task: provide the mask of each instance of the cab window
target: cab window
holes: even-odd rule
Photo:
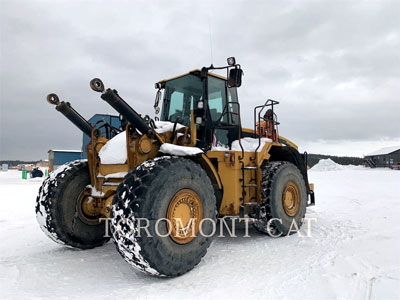
[[[232,87],[234,88],[229,88],[227,89],[228,93],[228,101],[230,102],[229,106],[230,124],[234,125],[238,125],[239,123],[239,113],[238,115],[239,108],[237,104],[233,104],[236,103],[238,103],[237,91],[236,87]]]
[[[203,88],[201,79],[197,76],[190,74],[179,78],[168,81],[165,85],[164,99],[161,116],[162,121],[178,122],[186,126],[190,126],[190,111],[195,107],[197,107],[197,102],[202,98],[202,90]]]
[[[212,120],[214,122],[219,121],[220,124],[239,125],[238,109],[238,105],[232,103],[237,103],[237,93],[236,88],[226,88],[226,81],[209,75],[208,80],[208,103]],[[234,102],[228,104],[225,113],[224,110],[225,106],[228,102]],[[222,116],[223,113],[225,114]]]
[[[220,122],[227,123],[227,116],[225,113],[222,117],[223,110],[226,104],[226,90],[225,81],[221,79],[212,76],[208,76],[208,104],[211,116],[213,122],[220,120]]]

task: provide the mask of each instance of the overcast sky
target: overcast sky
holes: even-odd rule
[[[209,64],[224,65],[228,56],[234,56],[244,70],[243,84],[239,91],[239,100],[242,105],[242,119],[245,126],[252,126],[252,108],[270,98],[280,101],[277,111],[281,124],[279,132],[299,145],[301,151],[343,155],[362,155],[384,146],[400,146],[400,1],[295,1],[291,2],[273,1],[109,1],[10,1],[0,0],[1,36],[1,133],[0,159],[46,159],[48,149],[81,149],[82,133],[45,101],[46,94],[56,92],[61,99],[69,101],[84,117],[89,118],[96,113],[116,113],[89,88],[90,78],[100,77],[108,87],[116,88],[122,97],[140,113],[154,115],[152,107],[155,95],[154,84],[158,80],[174,76]]]

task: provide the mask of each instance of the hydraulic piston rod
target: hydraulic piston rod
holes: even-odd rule
[[[121,98],[116,90],[108,89],[104,91],[104,84],[100,79],[96,78],[89,83],[91,87],[94,91],[102,93],[101,98],[109,104],[118,112],[123,116],[134,126],[143,134],[148,134],[152,129],[146,122],[134,109]]]
[[[66,117],[82,131],[87,135],[90,137],[93,128],[91,124],[84,118],[75,110],[73,108],[69,102],[67,102],[61,101],[60,103],[58,96],[55,94],[49,94],[47,97],[47,102],[51,104],[56,105],[56,109],[60,112]]]

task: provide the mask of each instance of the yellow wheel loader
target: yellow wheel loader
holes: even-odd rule
[[[275,236],[291,234],[294,223],[299,228],[305,215],[306,206],[315,204],[312,184],[307,181],[307,153],[300,154],[296,145],[278,134],[276,109],[277,101],[269,100],[254,108],[254,128],[242,128],[237,88],[241,86],[243,71],[232,56],[225,67],[204,67],[173,78],[159,81],[155,84],[157,91],[154,106],[157,117],[141,116],[113,89],[105,88],[103,82],[95,77],[90,83],[91,88],[119,113],[122,126],[118,129],[105,122],[92,125],[73,109],[69,102],[60,101],[56,94],[49,94],[46,100],[92,139],[86,146],[87,160],[73,161],[53,171],[40,188],[36,206],[37,219],[43,231],[54,241],[72,247],[87,249],[102,245],[109,240],[108,229],[118,250],[125,260],[136,268],[151,275],[173,277],[186,273],[197,265],[205,254],[213,238],[217,218],[228,217],[252,220],[255,228],[261,232]],[[215,74],[212,70],[226,70],[226,77]]]

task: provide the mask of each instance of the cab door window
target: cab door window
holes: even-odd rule
[[[223,116],[222,115],[224,108],[226,104],[226,90],[225,81],[221,79],[212,76],[208,76],[208,104],[212,121],[214,122],[219,121],[226,124],[227,119],[226,115]]]

